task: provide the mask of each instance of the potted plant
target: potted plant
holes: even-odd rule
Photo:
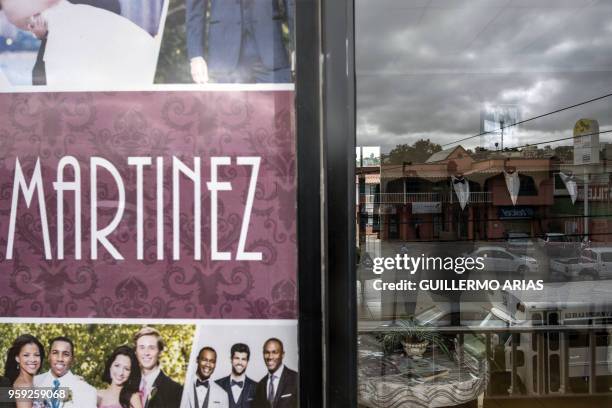
[[[418,358],[422,357],[429,345],[435,345],[444,353],[449,354],[448,348],[442,336],[432,330],[431,326],[419,323],[413,316],[398,322],[396,327],[389,331],[380,334],[378,338],[382,345],[385,352],[389,353],[396,351],[401,345],[407,357]]]

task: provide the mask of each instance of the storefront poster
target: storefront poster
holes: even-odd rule
[[[58,403],[63,407],[129,406],[140,407],[191,407],[202,390],[193,392],[199,381],[210,380],[209,406],[226,406],[233,397],[264,406],[269,398],[268,375],[282,366],[282,378],[270,397],[297,407],[297,284],[296,167],[292,37],[293,1],[259,3],[249,11],[252,25],[262,21],[275,32],[273,38],[250,38],[250,59],[238,58],[239,64],[226,68],[241,75],[219,76],[220,63],[237,45],[216,41],[214,31],[203,31],[221,48],[203,55],[211,69],[209,81],[197,81],[189,45],[196,31],[210,30],[209,20],[221,9],[241,15],[244,6],[217,1],[208,14],[203,2],[153,1],[97,0],[41,2],[32,0],[21,2],[1,2],[0,23],[0,177],[0,377],[0,404],[24,366],[10,364],[23,341],[40,348],[31,387],[52,389],[57,378],[70,393]],[[134,374],[127,379],[110,375],[110,365],[123,361]],[[233,393],[228,379],[243,378],[244,393]],[[130,401],[109,390],[113,380],[125,389]],[[43,395],[35,403],[55,407],[56,397]],[[58,347],[71,354],[65,362],[53,358]],[[271,70],[273,78],[258,75]],[[202,26],[192,23],[199,14]]]

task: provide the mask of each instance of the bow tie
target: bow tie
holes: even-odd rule
[[[563,173],[560,173],[561,177],[565,179],[564,181],[575,181],[576,179],[575,175],[573,174],[568,175]]]
[[[459,178],[461,179],[454,179],[453,182],[455,184],[460,184],[458,183],[465,184],[466,180],[463,178]]]
[[[196,381],[196,387],[203,386],[206,388],[209,388],[209,380],[206,380],[202,381],[198,379]]]
[[[244,384],[244,381],[239,381],[231,380],[231,386],[237,385],[238,387],[243,388]]]

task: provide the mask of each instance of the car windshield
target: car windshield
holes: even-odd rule
[[[549,235],[548,237],[548,241],[551,242],[564,242],[564,236],[562,235]]]
[[[489,313],[487,316],[480,324],[481,327],[506,327],[509,325],[507,321],[503,320],[492,313]]]
[[[508,241],[515,242],[528,242],[528,240],[529,236],[527,234],[515,233],[510,233],[508,236]]]

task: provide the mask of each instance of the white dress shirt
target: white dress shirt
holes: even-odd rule
[[[57,378],[49,371],[34,377],[34,387],[53,388],[53,383],[55,379],[59,380],[59,387],[68,389],[71,396],[71,400],[60,403],[61,408],[97,408],[97,392],[95,388],[80,378],[76,376],[69,370],[64,376]]]
[[[230,378],[230,384],[234,403],[238,402],[239,399],[242,392],[242,391],[246,385],[246,375],[244,374],[240,375],[242,376],[235,377],[231,373]],[[243,383],[243,387],[239,387],[238,385],[231,385],[231,380],[236,381],[242,381]]]
[[[146,387],[145,393],[143,396],[143,401],[147,401],[151,393],[153,385],[162,370],[158,364],[152,371],[147,374],[142,375],[141,386],[143,381]]]

